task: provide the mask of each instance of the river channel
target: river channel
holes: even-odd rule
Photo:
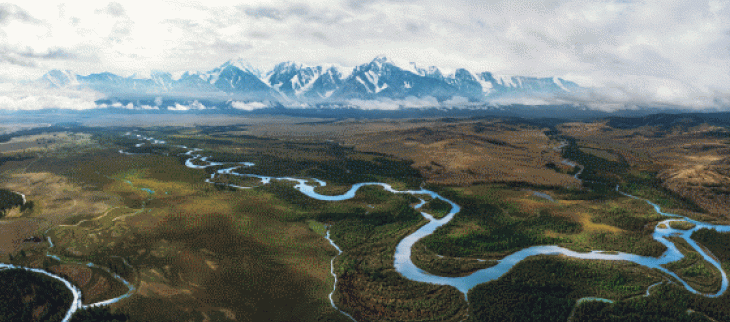
[[[460,212],[460,206],[435,192],[426,189],[410,190],[396,190],[386,183],[368,182],[355,184],[346,192],[340,195],[323,195],[315,192],[315,188],[326,186],[324,181],[312,178],[274,177],[260,175],[239,173],[234,170],[255,165],[249,162],[228,163],[210,161],[208,157],[201,154],[202,149],[178,146],[176,147],[189,150],[181,155],[189,156],[184,163],[188,168],[195,169],[218,168],[206,182],[241,189],[249,189],[249,187],[213,182],[217,176],[226,175],[255,178],[266,184],[274,180],[295,182],[294,188],[310,198],[325,201],[340,201],[353,198],[359,189],[366,186],[379,186],[389,192],[396,194],[408,194],[416,196],[427,196],[447,202],[452,206],[450,212],[440,220],[425,212],[420,212],[427,223],[411,234],[402,239],[396,247],[394,265],[396,271],[409,280],[433,284],[453,286],[464,294],[465,300],[469,291],[477,285],[498,279],[520,262],[528,257],[542,255],[562,255],[575,258],[593,260],[626,261],[661,271],[674,279],[690,292],[710,297],[718,297],[728,289],[728,278],[720,263],[690,237],[695,231],[702,229],[710,229],[720,232],[730,232],[730,226],[709,224],[671,213],[663,212],[658,204],[618,191],[625,196],[646,201],[659,214],[669,218],[658,223],[653,232],[653,238],[668,248],[660,257],[651,257],[619,252],[594,251],[582,253],[553,245],[534,246],[522,249],[503,258],[494,266],[478,270],[467,276],[457,277],[438,276],[427,272],[416,266],[411,259],[412,248],[415,243],[449,222]],[[669,237],[682,238],[705,260],[713,265],[721,274],[722,280],[719,290],[715,293],[707,294],[698,292],[676,274],[661,266],[666,264],[680,260],[684,257],[675,244],[670,241]],[[130,289],[128,293],[117,298],[88,305],[81,305],[81,292],[68,281],[56,275],[37,269],[25,268],[32,271],[47,275],[63,282],[74,293],[74,300],[63,321],[68,321],[75,311],[82,308],[113,303],[129,295],[133,290],[133,286],[119,277]],[[131,136],[145,142],[135,145],[139,148],[145,144],[164,145],[165,141],[129,132],[126,136]],[[692,229],[684,230],[674,229],[668,224],[672,221],[686,221],[696,225]],[[351,316],[337,308],[332,298],[337,286],[337,277],[334,273],[334,257],[331,262],[331,272],[335,279],[330,299],[333,307],[352,319]],[[343,251],[329,237],[329,231],[325,237],[337,251],[339,256]],[[0,264],[0,269],[20,268],[9,264]],[[565,159],[564,164],[581,167]],[[135,154],[121,150],[119,152],[126,155]],[[583,169],[575,175],[577,179]]]
[[[619,252],[594,251],[583,253],[553,245],[535,246],[526,248],[511,254],[498,261],[497,265],[477,271],[467,276],[459,277],[448,277],[431,274],[417,267],[411,260],[412,247],[417,241],[431,234],[437,229],[451,221],[460,211],[460,206],[435,192],[425,189],[399,191],[384,183],[372,182],[354,184],[348,191],[340,195],[323,195],[315,192],[315,188],[327,185],[322,180],[310,178],[274,177],[251,174],[243,174],[233,171],[240,168],[254,165],[250,163],[240,164],[218,170],[206,181],[210,182],[217,175],[231,175],[256,178],[260,179],[262,184],[267,184],[272,180],[291,181],[296,182],[294,188],[310,198],[325,201],[340,201],[353,198],[360,188],[366,186],[379,186],[389,192],[399,194],[424,195],[447,202],[452,207],[449,213],[441,219],[437,219],[425,212],[420,213],[428,222],[416,231],[399,242],[396,248],[394,265],[396,270],[409,280],[456,287],[466,297],[470,289],[479,284],[495,280],[507,273],[514,266],[526,258],[541,255],[562,255],[576,258],[594,260],[627,261],[660,271],[674,278],[692,293],[713,297],[721,296],[728,289],[728,277],[718,261],[689,237],[699,229],[711,229],[721,232],[730,232],[730,226],[709,224],[674,214],[663,212],[659,206],[650,201],[642,199],[654,208],[657,213],[671,218],[658,223],[654,230],[653,238],[668,248],[660,257],[651,257]],[[719,291],[711,294],[702,294],[693,288],[676,274],[661,266],[669,263],[681,260],[684,256],[668,238],[678,237],[683,239],[707,261],[720,271],[722,279]],[[189,151],[187,154],[192,157],[185,162],[190,168],[201,169],[216,166],[230,166],[230,163],[211,162],[200,154],[194,155]],[[693,229],[686,230],[674,229],[669,226],[670,221],[687,221],[696,225]],[[565,163],[581,168],[575,175],[577,179],[583,168],[566,160]],[[619,191],[623,195],[636,199],[640,198]],[[248,187],[230,186],[240,188],[250,188]]]
[[[223,167],[212,174],[206,182],[212,183],[217,175],[230,175],[260,179],[263,185],[275,180],[296,182],[294,188],[310,198],[325,201],[340,201],[353,198],[358,190],[365,186],[379,186],[390,193],[426,196],[448,202],[452,207],[449,213],[440,220],[425,212],[420,212],[427,223],[411,234],[402,239],[396,247],[394,264],[395,270],[408,279],[415,281],[455,287],[467,297],[468,292],[476,285],[495,280],[507,273],[511,268],[528,257],[542,255],[562,255],[575,258],[591,260],[626,261],[660,271],[672,277],[690,292],[710,297],[718,297],[728,289],[728,278],[720,263],[703,248],[689,237],[696,231],[702,229],[711,229],[720,232],[730,232],[730,226],[709,224],[671,213],[663,212],[657,204],[619,191],[618,185],[615,189],[625,196],[646,201],[659,214],[670,218],[657,223],[652,237],[668,248],[660,257],[641,256],[629,253],[597,250],[583,253],[574,251],[554,245],[535,246],[522,249],[497,261],[497,265],[479,270],[469,275],[461,277],[450,277],[434,275],[419,268],[411,260],[412,247],[419,240],[431,234],[437,229],[451,221],[460,211],[460,206],[435,192],[425,189],[399,191],[384,183],[372,182],[354,184],[348,191],[340,195],[323,195],[316,192],[314,188],[326,186],[326,182],[313,178],[273,177],[261,175],[239,173],[234,170],[252,166],[250,162],[228,163],[209,161],[209,157],[203,156],[200,149],[189,149],[184,155],[191,156],[184,162],[187,167],[195,169],[203,169],[211,167]],[[680,260],[685,257],[668,237],[677,237],[683,239],[705,260],[719,270],[722,278],[719,290],[715,293],[707,294],[698,292],[675,273],[662,266]],[[695,224],[694,228],[686,230],[674,229],[669,225],[670,221],[685,221]],[[583,167],[565,159],[563,163],[580,168],[574,178],[578,178],[583,171]],[[152,144],[165,144],[150,137],[136,135],[139,139],[148,141]],[[219,183],[214,183],[242,189],[251,188]],[[340,249],[327,235],[329,242],[341,253]],[[335,282],[330,298],[336,289],[336,275]],[[332,300],[332,307],[337,308]]]

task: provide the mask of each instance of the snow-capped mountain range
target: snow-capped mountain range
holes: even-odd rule
[[[107,72],[82,76],[68,71],[53,70],[44,75],[40,81],[48,86],[59,88],[89,88],[112,98],[144,98],[155,97],[178,98],[198,98],[266,102],[277,102],[282,104],[299,103],[340,103],[356,100],[364,101],[386,99],[395,100],[432,98],[439,102],[458,98],[462,101],[475,102],[488,102],[507,97],[552,97],[564,95],[582,89],[577,84],[556,77],[540,78],[521,76],[498,76],[488,72],[475,73],[464,69],[458,69],[451,73],[446,74],[436,67],[421,68],[415,64],[398,64],[380,55],[370,62],[353,68],[347,68],[335,65],[309,66],[292,62],[279,63],[271,71],[261,71],[242,61],[229,61],[207,72],[186,72],[176,77],[169,73],[153,71],[149,76],[138,76],[124,77]]]

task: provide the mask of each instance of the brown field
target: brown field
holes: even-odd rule
[[[33,212],[28,216],[42,218],[44,227],[49,227],[65,223],[70,219],[80,216],[92,216],[102,214],[111,207],[118,204],[119,198],[107,193],[85,189],[62,176],[47,172],[35,172],[31,173],[20,173],[7,175],[2,184],[3,188],[24,193],[27,199],[34,202]]]
[[[47,270],[56,274],[61,274],[68,277],[76,285],[82,288],[82,289],[88,286],[92,276],[92,270],[88,267],[83,265],[75,264],[63,264],[56,266],[51,267]]]
[[[138,289],[124,306],[133,311],[135,316],[152,321],[181,315],[193,320],[204,321],[206,316],[213,320],[259,321],[273,317],[267,308],[280,308],[274,320],[289,320],[295,316],[309,316],[306,321],[322,315],[338,321],[343,317],[329,307],[327,297],[333,281],[329,271],[329,262],[334,251],[327,241],[311,230],[305,222],[286,222],[292,206],[260,191],[216,191],[214,186],[201,182],[207,175],[202,171],[188,169],[173,157],[139,156],[121,156],[115,152],[98,151],[95,156],[68,159],[60,162],[52,157],[44,157],[30,164],[16,164],[5,172],[4,187],[25,193],[37,206],[24,220],[35,219],[43,225],[23,228],[26,233],[8,239],[10,250],[18,250],[13,242],[53,227],[48,233],[56,245],[50,251],[67,262],[92,262],[103,265],[114,256],[122,256],[139,271],[124,275]],[[86,300],[93,301],[114,297],[127,291],[109,276],[95,273],[82,289]],[[44,250],[23,261],[29,265],[41,267],[47,243],[42,243]],[[149,304],[164,301],[163,310],[147,311]],[[22,172],[26,168],[31,171],[49,167],[53,172]],[[3,224],[11,229],[14,221]],[[155,194],[146,192],[142,188],[154,190]],[[260,286],[247,287],[250,282]]]
[[[414,129],[391,131],[365,136],[349,138],[345,143],[353,145],[359,150],[389,154],[414,161],[414,166],[432,183],[455,185],[462,185],[480,181],[495,182],[522,181],[540,185],[570,186],[577,185],[577,181],[570,176],[558,173],[544,166],[551,162],[559,165],[561,158],[553,149],[558,143],[552,141],[543,134],[542,129],[507,125],[499,122],[467,122],[456,125],[446,124],[436,124],[431,127],[420,127]]]
[[[17,252],[25,246],[22,240],[32,236],[42,236],[49,228],[82,218],[91,218],[102,214],[118,203],[118,197],[103,192],[84,189],[81,185],[70,182],[66,177],[48,172],[24,172],[35,160],[22,161],[3,165],[5,170],[0,187],[24,193],[28,201],[33,203],[33,208],[22,212],[14,210],[10,214],[14,219],[0,222],[0,255],[6,256]]]
[[[1,187],[24,193],[36,207],[0,224],[0,252],[16,253],[23,248],[31,254],[22,262],[38,267],[44,264],[46,251],[63,259],[50,268],[68,275],[82,287],[86,301],[102,300],[124,293],[124,287],[104,272],[75,263],[93,262],[104,267],[125,270],[122,259],[133,268],[120,273],[137,288],[131,297],[113,306],[139,320],[230,321],[347,321],[346,317],[330,307],[328,296],[333,283],[329,264],[336,251],[322,236],[328,228],[345,252],[334,261],[339,280],[335,303],[360,321],[463,320],[471,313],[461,293],[452,288],[408,281],[392,269],[394,247],[400,239],[423,223],[423,218],[385,224],[369,224],[367,215],[394,212],[395,206],[413,204],[414,199],[382,192],[380,188],[364,188],[354,199],[336,203],[317,202],[300,196],[289,181],[262,186],[258,180],[230,176],[216,179],[220,182],[254,186],[254,189],[230,190],[203,183],[210,172],[186,168],[175,154],[121,155],[110,145],[75,155],[48,150],[24,161],[10,161],[1,166]],[[493,260],[531,244],[556,244],[580,251],[600,250],[633,252],[656,257],[664,247],[650,237],[658,218],[645,202],[623,197],[599,200],[572,198],[587,190],[561,166],[560,143],[544,135],[546,129],[500,120],[437,120],[365,121],[349,120],[312,124],[293,119],[207,117],[199,124],[244,124],[230,131],[192,127],[195,118],[187,116],[164,123],[187,128],[148,130],[151,135],[174,132],[164,139],[175,140],[232,158],[258,157],[262,164],[279,156],[278,166],[265,169],[284,172],[301,163],[317,161],[317,170],[327,174],[339,158],[369,162],[383,155],[412,162],[417,172],[406,179],[395,176],[381,179],[399,189],[416,186],[423,180],[427,188],[447,193],[465,207],[452,223],[441,229],[443,243],[482,245],[447,256],[434,245],[418,242],[412,260],[429,272],[457,276],[494,264]],[[704,207],[713,204],[719,213],[728,186],[729,150],[725,141],[704,135],[710,128],[656,135],[656,129],[607,130],[605,124],[568,123],[559,129],[578,139],[583,152],[615,161],[626,159],[634,168],[658,171],[670,189],[690,196]],[[709,288],[718,276],[705,274],[706,262],[686,261],[671,268],[697,285]],[[47,232],[57,246],[49,249],[45,242],[30,246],[19,243],[23,238]],[[338,194],[350,189],[348,184],[336,183],[316,189],[319,193]],[[498,248],[505,232],[525,245]],[[535,191],[552,196],[553,201],[533,195]],[[139,123],[159,125],[159,119]],[[504,183],[523,182],[520,187]]]
[[[729,138],[716,135],[717,131],[724,131],[720,128],[706,125],[697,126],[686,129],[676,127],[666,131],[655,127],[643,127],[635,129],[612,129],[604,123],[568,123],[558,127],[561,131],[580,140],[580,144],[605,151],[609,149],[625,158],[633,168],[658,171],[658,176],[663,182],[664,186],[682,196],[691,200],[710,213],[724,219],[730,219],[727,209],[730,209],[730,143]]]
[[[463,120],[456,122],[447,122],[435,120],[389,121],[356,121],[351,120],[320,124],[261,124],[249,126],[245,134],[270,137],[317,141],[331,140],[361,151],[381,153],[416,162],[412,165],[431,183],[454,185],[463,185],[481,181],[494,182],[521,181],[539,185],[576,186],[579,182],[568,175],[559,173],[544,166],[549,163],[560,164],[561,158],[555,148],[560,144],[545,136],[541,128],[519,125],[508,124],[499,120],[481,121]]]
[[[39,220],[35,219],[15,219],[17,220],[4,221],[0,221],[0,256],[5,257],[20,250],[23,246],[23,239],[36,235],[39,228]]]

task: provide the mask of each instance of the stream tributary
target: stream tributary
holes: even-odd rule
[[[452,206],[450,212],[438,220],[428,213],[420,212],[427,223],[400,241],[396,247],[394,265],[396,271],[409,280],[434,284],[453,286],[464,294],[465,298],[470,290],[477,285],[498,279],[523,260],[531,256],[546,255],[562,255],[575,258],[593,260],[627,261],[658,270],[671,277],[691,292],[709,297],[721,296],[728,289],[728,278],[720,263],[702,247],[689,237],[698,229],[710,229],[720,232],[730,232],[730,226],[709,224],[678,215],[665,212],[655,203],[618,191],[628,197],[643,200],[653,207],[656,212],[669,218],[658,223],[653,232],[653,238],[668,248],[660,257],[651,257],[619,252],[609,252],[597,250],[589,252],[578,252],[554,245],[545,245],[528,247],[508,255],[498,261],[495,266],[478,270],[467,276],[457,277],[438,276],[425,271],[415,265],[411,259],[412,246],[419,240],[429,235],[452,220],[461,210],[460,206],[435,192],[423,188],[416,190],[397,190],[385,183],[369,182],[355,184],[346,192],[340,195],[323,195],[316,192],[315,188],[327,185],[323,180],[309,178],[275,177],[260,175],[239,173],[235,171],[241,168],[253,166],[251,162],[215,162],[200,153],[201,149],[176,146],[188,150],[182,154],[190,157],[184,162],[188,168],[195,169],[218,168],[206,182],[242,189],[251,188],[212,181],[219,175],[230,175],[260,179],[262,185],[275,180],[296,182],[294,188],[310,198],[325,201],[340,201],[353,198],[359,189],[366,186],[380,186],[386,191],[397,194],[410,194],[416,196],[427,196],[447,202]],[[709,294],[701,293],[693,288],[675,273],[662,266],[685,258],[675,244],[668,239],[671,237],[678,237],[685,241],[705,260],[719,270],[722,278],[719,291]],[[50,276],[64,283],[74,293],[74,300],[63,321],[68,321],[76,310],[92,306],[110,304],[130,295],[133,291],[134,287],[117,275],[130,289],[128,293],[116,298],[88,305],[81,305],[81,292],[68,281],[54,274],[38,269],[26,269]],[[128,136],[134,136],[138,139],[150,142],[137,144],[138,148],[145,144],[162,145],[167,142],[136,134],[127,133]],[[683,230],[671,228],[670,221],[686,221],[696,225],[691,229]],[[332,306],[352,319],[352,317],[338,308],[332,298],[337,286],[337,277],[334,273],[334,257],[331,262],[331,272],[335,279],[330,299]],[[325,237],[338,252],[338,257],[342,252],[329,235],[329,231]],[[0,269],[19,268],[8,264],[0,264]],[[564,164],[581,167],[565,159]],[[119,152],[126,155],[134,154],[120,150]],[[142,189],[152,194],[154,190]],[[575,175],[577,179],[583,168]]]

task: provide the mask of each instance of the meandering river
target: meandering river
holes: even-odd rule
[[[191,149],[184,154],[190,156],[185,163],[189,168],[200,169],[225,166],[214,173],[206,181],[212,183],[216,176],[223,175],[258,178],[262,184],[267,184],[272,180],[291,181],[297,184],[293,187],[310,198],[326,201],[340,201],[353,198],[358,190],[365,186],[379,186],[389,192],[399,194],[424,195],[447,202],[452,207],[449,213],[440,220],[425,212],[420,213],[428,222],[410,235],[401,240],[396,247],[394,265],[396,271],[412,281],[453,286],[463,293],[465,298],[470,290],[477,285],[498,279],[520,262],[528,257],[542,255],[562,255],[576,258],[594,260],[627,261],[660,271],[672,277],[690,292],[710,297],[718,297],[728,289],[728,278],[720,263],[703,248],[690,238],[693,232],[702,229],[710,229],[722,232],[730,232],[730,226],[712,224],[696,221],[686,217],[665,212],[655,203],[618,191],[625,196],[643,200],[653,207],[657,213],[672,218],[657,223],[652,237],[668,248],[660,257],[652,257],[620,252],[593,251],[583,253],[552,245],[535,246],[522,249],[503,258],[495,266],[478,270],[469,275],[461,277],[451,277],[434,275],[419,268],[411,260],[412,247],[419,240],[431,234],[437,229],[451,221],[460,211],[460,206],[435,192],[425,189],[400,191],[385,183],[371,182],[354,184],[348,191],[340,195],[323,195],[316,192],[314,188],[326,186],[324,181],[312,178],[273,177],[261,175],[239,173],[234,170],[254,165],[248,162],[234,163],[211,162],[208,158],[196,153],[203,152],[199,149]],[[706,294],[697,291],[675,273],[662,266],[680,260],[685,257],[668,237],[677,237],[684,240],[708,262],[718,269],[722,277],[720,288],[716,293]],[[668,224],[672,221],[686,221],[695,224],[694,228],[687,230],[674,229]],[[574,176],[578,179],[583,171],[583,167],[565,159],[563,163],[580,169]],[[327,236],[331,244],[341,253],[339,247]],[[251,187],[243,187],[227,184],[222,184],[232,187],[246,189]],[[336,289],[336,275],[331,298]],[[155,139],[139,136],[142,139],[150,141]],[[417,210],[424,203],[414,206]],[[332,300],[332,307],[337,308]]]
[[[658,270],[674,278],[692,293],[701,294],[710,297],[720,296],[727,290],[728,284],[727,275],[717,260],[690,238],[691,234],[700,229],[711,229],[721,232],[730,232],[730,226],[718,225],[695,221],[689,218],[665,212],[653,202],[645,200],[657,213],[673,218],[659,222],[655,228],[653,238],[668,248],[660,257],[651,257],[619,252],[594,251],[583,253],[552,245],[535,246],[522,249],[503,258],[495,266],[479,270],[467,276],[459,277],[438,276],[427,272],[417,267],[411,260],[412,247],[419,240],[431,234],[437,229],[451,221],[460,211],[460,206],[435,192],[425,189],[399,191],[384,183],[372,182],[354,184],[348,191],[340,195],[323,195],[315,192],[315,188],[327,185],[322,180],[308,178],[276,177],[238,173],[233,170],[253,164],[248,163],[220,169],[212,175],[208,182],[217,175],[231,175],[258,178],[263,185],[273,180],[296,181],[294,188],[311,198],[326,201],[340,201],[353,198],[358,190],[365,186],[380,186],[388,192],[399,194],[424,195],[447,202],[452,207],[449,213],[440,220],[425,212],[420,212],[428,222],[415,232],[401,240],[396,247],[394,265],[396,270],[405,277],[414,281],[453,286],[466,295],[476,285],[495,280],[507,273],[514,266],[526,258],[539,255],[563,255],[575,258],[596,260],[627,261]],[[720,288],[716,293],[702,294],[693,288],[676,274],[662,266],[682,259],[683,255],[668,237],[678,237],[684,240],[707,261],[720,271],[722,278]],[[217,162],[211,162],[200,154],[193,156],[188,152],[192,157],[185,162],[190,168],[203,169],[209,167],[231,165]],[[674,229],[668,224],[672,221],[686,221],[696,224],[694,228],[687,230]],[[565,164],[579,167],[579,171],[575,174],[576,179],[583,172],[583,167],[565,160]],[[625,196],[637,199],[641,198],[621,192]]]
[[[420,212],[427,223],[411,234],[402,239],[396,247],[394,265],[396,271],[406,278],[414,281],[452,286],[462,292],[466,298],[469,291],[476,285],[495,280],[507,273],[511,268],[528,257],[542,255],[562,255],[575,258],[595,260],[627,261],[660,271],[672,277],[690,292],[710,297],[718,297],[728,289],[728,278],[720,263],[690,237],[695,231],[702,229],[711,229],[720,232],[730,232],[730,226],[704,223],[680,215],[663,212],[658,204],[618,191],[625,196],[646,201],[657,213],[671,218],[659,222],[654,230],[653,238],[668,248],[660,257],[651,257],[619,252],[592,251],[583,253],[552,245],[536,246],[525,248],[502,258],[495,266],[478,270],[467,276],[457,277],[438,276],[427,272],[416,266],[411,259],[412,248],[415,243],[449,222],[460,212],[460,206],[435,192],[426,189],[410,190],[397,190],[385,183],[371,182],[354,184],[347,192],[340,195],[323,195],[315,192],[315,188],[326,186],[324,181],[312,178],[274,177],[260,175],[239,173],[234,170],[255,165],[249,162],[232,163],[211,161],[200,153],[202,149],[177,146],[188,151],[182,154],[190,157],[184,162],[187,167],[193,169],[205,169],[211,167],[220,167],[205,182],[242,189],[252,188],[221,183],[212,181],[219,175],[228,175],[255,178],[266,184],[274,180],[296,182],[294,188],[310,198],[326,201],[340,201],[353,198],[359,189],[366,186],[379,186],[389,192],[397,194],[410,194],[416,196],[427,196],[447,202],[452,206],[450,212],[442,218],[438,219],[425,212]],[[669,263],[680,260],[684,257],[675,244],[670,241],[670,237],[682,238],[705,260],[718,269],[722,277],[719,291],[708,294],[698,292],[676,274],[662,266]],[[38,269],[26,269],[52,277],[64,283],[74,293],[74,299],[63,321],[67,322],[76,310],[88,307],[111,304],[131,295],[134,289],[131,284],[117,275],[113,275],[129,287],[129,292],[119,297],[88,305],[82,305],[80,291],[68,281],[54,274]],[[136,144],[137,148],[146,144],[163,145],[165,141],[129,132],[125,134],[146,142]],[[335,279],[332,291],[329,296],[332,306],[353,320],[352,316],[338,309],[332,297],[336,290],[337,277],[334,271],[335,256],[331,261],[331,273]],[[684,230],[670,228],[671,221],[686,221],[696,225],[692,229]],[[329,236],[329,230],[325,237],[338,252],[338,256],[343,252]],[[563,164],[580,167],[580,171],[575,174],[576,179],[582,172],[582,167],[564,159]],[[20,268],[9,264],[0,264],[0,269]],[[422,201],[413,208],[418,209],[426,202]],[[132,153],[120,150],[122,154],[131,155]],[[150,195],[155,191],[145,189]]]

